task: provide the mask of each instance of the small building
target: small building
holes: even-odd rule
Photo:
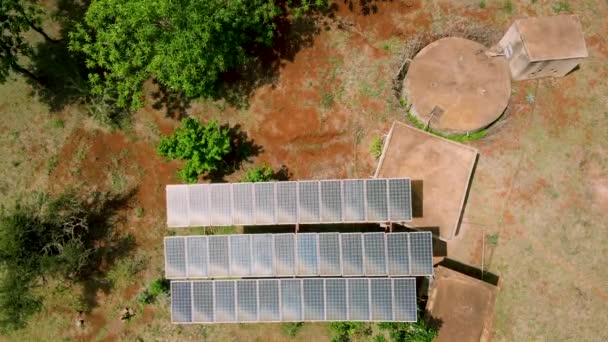
[[[588,54],[580,21],[577,15],[560,15],[547,17],[534,17],[515,20],[498,44],[507,58],[513,80],[522,80],[533,79],[551,76],[556,77],[564,76],[574,69]]]

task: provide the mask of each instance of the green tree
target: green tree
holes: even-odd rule
[[[84,24],[79,26],[70,34],[71,50],[82,51],[87,57],[87,64],[90,69],[102,69],[102,73],[91,73],[90,80],[99,94],[105,86],[114,89],[118,95],[117,101],[120,106],[141,107],[142,83],[153,75],[158,81],[169,89],[183,92],[190,97],[211,94],[221,73],[248,60],[247,47],[257,44],[270,45],[275,27],[273,20],[281,11],[273,0],[210,0],[202,1],[186,0],[180,1],[160,0],[153,3],[147,0],[98,0],[92,2],[86,13]]]
[[[19,63],[19,57],[31,57],[33,53],[33,48],[23,36],[24,33],[30,30],[34,30],[44,37],[48,41],[53,42],[57,42],[48,35],[41,27],[41,10],[34,2],[27,0],[1,0],[0,6],[0,82],[5,82],[10,71],[17,72],[39,83],[40,79],[33,73]]]
[[[83,273],[93,250],[87,242],[89,230],[90,216],[81,201],[71,192],[53,198],[43,194],[35,194],[33,198],[19,202],[11,209],[3,209],[0,215],[0,330],[8,330],[23,327],[29,316],[37,311],[42,305],[40,299],[31,294],[30,290],[39,283],[39,280],[51,276],[57,276],[70,280],[78,279]]]
[[[275,173],[272,168],[269,167],[264,164],[260,165],[262,166],[252,168],[247,170],[244,177],[242,178],[241,182],[266,182],[270,181],[275,180]]]
[[[109,87],[110,93],[116,94],[118,106],[135,109],[142,106],[142,83],[153,76],[169,90],[182,92],[188,97],[208,96],[215,94],[217,83],[221,74],[243,64],[251,57],[248,51],[256,45],[271,45],[276,27],[275,20],[282,12],[275,0],[159,0],[152,2],[148,0],[96,0],[91,3],[84,18],[84,23],[76,26],[70,34],[70,50],[83,52],[87,59],[87,66],[94,71],[88,76],[94,91],[99,94]],[[287,5],[298,15],[306,11],[327,7],[328,0],[289,0]]]
[[[179,171],[179,175],[182,180],[189,183],[195,183],[199,175],[217,170],[223,161],[223,158],[231,152],[231,141],[228,128],[224,128],[218,127],[217,121],[213,120],[206,125],[202,125],[198,120],[187,117],[182,122],[182,127],[175,130],[171,136],[161,138],[157,148],[158,154],[168,159],[172,159],[185,160],[186,162],[183,168]]]

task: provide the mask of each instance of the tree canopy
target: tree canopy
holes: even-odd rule
[[[83,52],[87,58],[87,67],[100,72],[92,72],[89,77],[97,93],[108,87],[115,90],[119,106],[136,108],[141,107],[142,83],[153,75],[167,89],[184,92],[189,97],[211,95],[220,74],[247,60],[247,47],[253,44],[271,44],[275,25],[272,20],[280,13],[279,7],[271,0],[208,0],[204,1],[184,0],[177,1],[159,0],[152,2],[148,0],[94,0],[87,11],[83,25],[78,25],[70,35],[70,45],[72,50]]]
[[[218,127],[217,123],[214,119],[206,125],[202,125],[199,121],[190,117],[186,117],[183,121],[182,127],[177,129],[171,136],[163,137],[159,143],[157,150],[160,155],[168,159],[186,160],[186,165],[179,171],[179,175],[182,180],[189,183],[195,183],[199,175],[217,170],[225,157],[232,151],[231,140],[228,128]]]

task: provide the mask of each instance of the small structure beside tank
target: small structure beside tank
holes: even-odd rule
[[[577,15],[560,15],[547,17],[534,17],[515,20],[498,44],[508,61],[512,79],[516,81],[546,77],[563,77],[575,68],[588,54],[580,21]]]

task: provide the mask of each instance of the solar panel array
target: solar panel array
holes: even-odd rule
[[[302,279],[218,280],[194,281],[171,281],[172,319],[173,323],[206,323],[320,321],[380,321],[413,322],[417,319],[416,283],[414,278],[306,278]]]
[[[392,233],[373,232],[371,233],[320,233],[254,234],[165,237],[165,276],[169,279],[192,278],[246,277],[331,276],[432,276],[432,236],[430,232]]]
[[[406,178],[392,178],[388,179],[362,179],[274,182],[177,185],[166,186],[167,212],[167,222],[169,227],[252,225],[314,224],[323,223],[404,222],[411,221],[411,199],[410,180]]]

